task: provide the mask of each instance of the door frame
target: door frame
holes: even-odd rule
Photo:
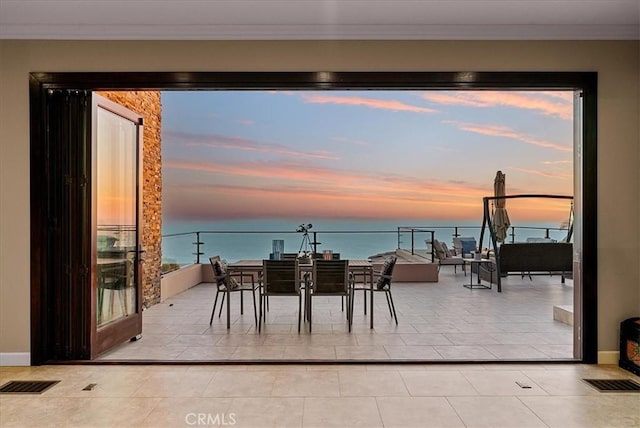
[[[31,346],[32,365],[41,364],[51,359],[47,353],[46,338],[42,328],[49,302],[46,291],[50,285],[46,277],[46,233],[46,212],[43,208],[42,191],[36,187],[45,164],[46,130],[43,122],[46,91],[50,89],[107,90],[143,90],[252,89],[321,90],[344,89],[435,90],[477,90],[488,89],[511,90],[579,90],[583,91],[582,142],[582,248],[581,272],[582,286],[581,301],[573,303],[580,306],[582,316],[581,335],[581,362],[597,363],[597,160],[597,72],[389,72],[341,72],[319,71],[314,72],[108,72],[30,73],[31,209]]]

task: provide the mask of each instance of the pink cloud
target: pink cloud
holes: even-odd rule
[[[570,173],[556,173],[545,171],[533,169],[528,169],[515,167],[511,167],[510,169],[530,174],[541,176],[548,178],[561,179],[570,179],[574,176]]]
[[[355,140],[344,137],[333,137],[332,140],[335,141],[342,143],[352,144],[360,146],[366,146],[370,145],[370,143],[366,141],[362,140]]]
[[[378,198],[382,195],[391,195],[397,199],[424,201],[428,198],[451,198],[452,194],[457,198],[479,200],[491,191],[490,182],[484,187],[462,182],[427,180],[401,176],[389,176],[336,170],[298,163],[282,162],[258,162],[210,163],[183,161],[165,161],[163,167],[167,169],[182,170],[193,172],[201,172],[219,175],[226,178],[220,178],[220,183],[229,182],[238,178],[259,180],[259,189],[274,185],[277,189],[286,188],[290,192],[300,192],[303,196],[333,194],[349,195],[350,199],[362,196],[374,196]],[[211,178],[202,181],[210,182]]]
[[[404,111],[420,113],[433,113],[437,111],[434,109],[407,104],[400,101],[357,97],[351,97],[337,96],[318,94],[305,94],[303,96],[304,100],[310,103],[332,104],[362,106],[376,109],[380,109],[396,111]]]
[[[546,91],[542,92],[536,92],[540,94],[548,97],[561,99],[568,103],[573,103],[574,97],[574,92],[572,91]]]
[[[190,184],[178,184],[178,180],[173,180],[164,190],[171,205],[167,210],[168,215],[184,218],[211,219],[219,218],[312,217],[375,218],[406,218],[408,213],[419,218],[455,220],[465,218],[481,218],[482,197],[493,194],[492,181],[489,177],[484,185],[459,181],[439,181],[399,175],[380,175],[337,170],[284,162],[240,162],[233,164],[210,164],[202,162],[168,161],[162,166],[166,169],[217,175],[213,176],[195,174],[196,179],[189,180]],[[537,210],[514,212],[521,219],[545,218],[545,211]],[[523,193],[517,187],[509,186],[509,193]],[[539,187],[534,191],[525,190],[524,194],[540,192]]]
[[[493,194],[493,181],[489,176],[484,184],[419,178],[397,174],[377,174],[315,166],[307,163],[278,161],[258,162],[242,161],[221,163],[189,161],[166,161],[163,165],[166,175],[180,173],[164,191],[173,205],[166,208],[169,215],[184,218],[244,218],[296,216],[300,217],[403,218],[409,213],[417,218],[443,219],[474,218],[481,216],[482,197]],[[510,193],[522,193],[514,186],[509,186]],[[521,218],[532,218],[525,210],[521,214]],[[527,170],[520,170],[527,173],[534,173]]]
[[[465,131],[472,132],[484,135],[509,138],[517,140],[522,142],[528,144],[560,151],[572,152],[573,148],[569,146],[565,146],[552,142],[537,139],[531,136],[514,130],[508,127],[500,125],[482,124],[465,123],[454,121],[446,121],[443,123],[450,123]]]
[[[558,160],[554,161],[543,161],[542,164],[547,165],[560,165],[573,164],[573,161],[571,160]]]
[[[238,119],[236,122],[244,126],[250,127],[251,126],[255,125],[255,121],[250,119]]]
[[[435,103],[446,105],[454,105],[474,107],[488,107],[492,105],[484,101],[478,100],[473,96],[473,93],[463,92],[459,93],[455,92],[432,92],[421,95],[423,98]]]
[[[335,160],[340,158],[325,151],[304,152],[291,149],[283,145],[279,144],[261,143],[245,138],[214,134],[195,134],[183,132],[167,131],[162,136],[170,141],[189,146],[197,146],[221,149],[248,151],[306,158],[325,159],[331,159]]]
[[[410,200],[391,193],[386,194],[344,193],[338,189],[309,191],[308,189],[290,188],[212,185],[192,186],[181,186],[171,185],[165,190],[174,204],[165,208],[168,216],[194,219],[275,217],[282,218],[284,213],[288,216],[298,217],[365,218],[405,218],[408,213],[423,218],[442,219],[468,218],[478,213],[478,201],[441,200],[415,197]]]
[[[425,99],[435,103],[447,105],[454,105],[474,107],[511,107],[523,109],[533,110],[545,115],[555,117],[566,120],[572,120],[573,116],[573,96],[572,92],[533,92],[491,91],[447,91],[443,92],[429,92],[422,95]]]

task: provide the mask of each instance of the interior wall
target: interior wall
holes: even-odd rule
[[[640,168],[640,130],[639,41],[271,41],[0,41],[0,194],[0,353],[30,352],[29,146],[29,72],[102,71],[461,71],[595,71],[599,72],[598,105],[598,282],[599,286],[598,347],[600,351],[617,351],[620,320],[640,314]]]

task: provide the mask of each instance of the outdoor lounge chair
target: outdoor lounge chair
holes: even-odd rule
[[[457,273],[457,267],[462,265],[462,269],[466,276],[465,262],[461,256],[457,256],[452,254],[444,243],[441,242],[434,238],[433,243],[434,254],[438,261],[438,273],[440,270],[441,266],[454,266],[454,273]]]
[[[454,254],[463,258],[468,258],[472,257],[472,252],[478,251],[476,239],[473,237],[454,237],[453,240]]]

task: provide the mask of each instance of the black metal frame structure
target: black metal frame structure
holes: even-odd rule
[[[501,281],[502,276],[509,273],[502,271],[501,264],[501,256],[497,238],[489,207],[490,201],[510,199],[533,198],[563,199],[573,201],[573,197],[566,195],[532,194],[518,194],[516,195],[492,196],[483,198],[483,220],[478,245],[480,250],[483,248],[483,244],[485,229],[489,229],[490,238],[495,257],[497,288],[498,292],[502,292]],[[569,225],[568,229],[567,242],[569,241],[573,232],[573,226]],[[540,273],[528,272],[529,276]],[[532,246],[537,244],[528,244]],[[547,271],[545,275],[550,274]],[[564,275],[563,280],[564,283]]]

